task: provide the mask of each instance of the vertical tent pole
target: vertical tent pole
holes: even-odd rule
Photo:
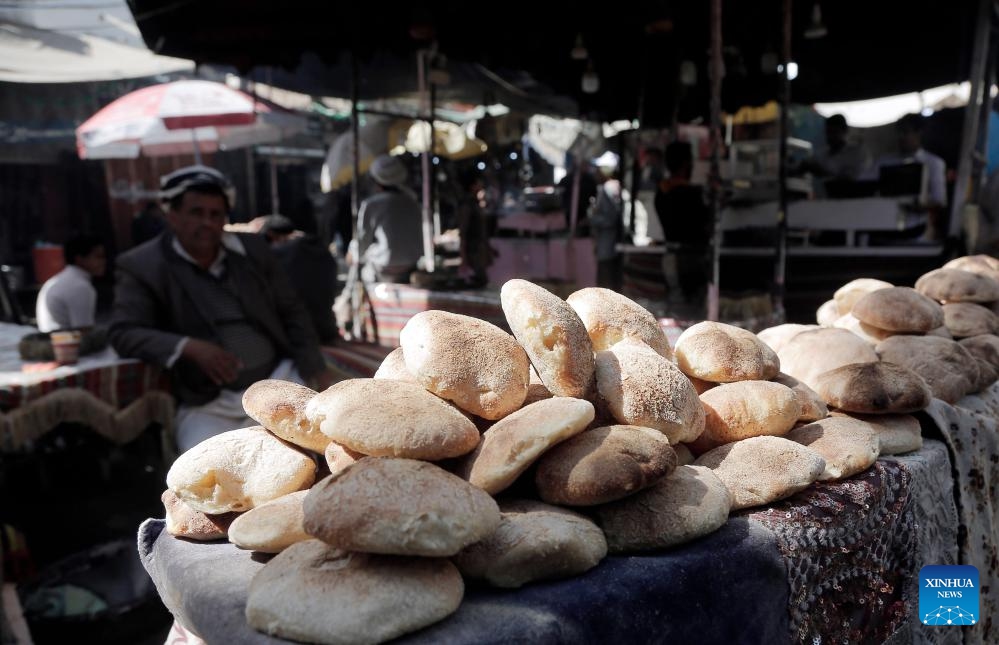
[[[436,187],[436,172],[431,165],[430,199],[431,209],[433,216],[433,239],[436,239],[441,233],[441,229],[440,214],[438,204],[438,197]],[[432,157],[435,153],[436,145],[435,118],[436,90],[436,86],[432,81],[429,85],[429,107],[430,129],[430,153]]]
[[[359,134],[361,113],[359,109],[359,63],[356,51],[352,50],[351,55],[351,120],[352,152],[351,205],[353,239],[355,251],[352,255],[350,273],[356,280],[352,283],[348,277],[346,288],[353,290],[349,293],[351,304],[351,331],[353,339],[360,339],[364,332],[360,312],[363,293],[363,283],[360,272],[360,253],[357,251],[360,237],[359,224],[359,186],[360,164],[360,145]]]
[[[713,220],[713,238],[711,246],[712,272],[707,295],[707,320],[719,320],[719,310],[720,251],[722,238],[721,225],[720,182],[721,124],[721,86],[723,70],[722,53],[722,0],[711,0],[710,49],[709,74],[710,78],[710,143],[711,151],[709,181],[709,189],[710,203]]]
[[[427,148],[422,157],[422,215],[423,243],[425,266],[426,271],[432,273],[435,269],[435,262],[433,238],[432,206],[431,201],[431,158],[433,151],[433,124],[431,118],[430,129],[431,140],[427,143]],[[418,80],[419,92],[423,100],[424,114],[428,113],[430,108],[427,84],[426,56],[427,50],[418,51]]]
[[[269,161],[270,184],[271,200],[271,213],[276,214],[280,214],[280,204],[278,190],[277,168],[273,151],[268,157]],[[273,72],[271,67],[266,67],[266,78],[268,87],[273,88]]]
[[[782,0],[782,72],[780,76],[779,103],[779,114],[778,205],[776,235],[776,256],[774,268],[773,291],[774,313],[778,320],[783,320],[787,255],[787,219],[788,203],[787,184],[788,156],[787,142],[789,134],[788,120],[791,97],[789,70],[791,55],[792,13],[791,0]]]
[[[985,83],[987,71],[991,21],[992,0],[979,0],[976,19],[972,61],[970,73],[971,87],[969,99],[964,116],[957,178],[955,182],[947,237],[956,238],[960,236],[963,223],[963,212],[965,204],[974,195],[969,195],[974,161],[973,154],[977,141],[978,115],[983,103],[990,93]]]

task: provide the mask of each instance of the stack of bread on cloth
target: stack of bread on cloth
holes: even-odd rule
[[[525,280],[511,280],[502,287],[502,304],[512,335],[485,321],[439,310],[416,314],[401,332],[401,342],[371,379],[345,380],[320,393],[292,383],[268,380],[247,389],[243,407],[260,426],[225,432],[192,448],[173,464],[163,497],[170,534],[192,540],[226,539],[241,548],[276,555],[259,570],[250,586],[245,616],[250,626],[269,635],[311,643],[383,642],[442,620],[460,607],[466,580],[511,589],[539,580],[580,576],[610,554],[672,548],[719,529],[732,511],[769,504],[821,481],[844,479],[869,468],[880,455],[917,451],[922,442],[917,413],[935,396],[949,402],[994,383],[999,372],[999,323],[990,306],[999,301],[999,261],[976,255],[921,277],[914,289],[866,279],[847,284],[818,312],[821,325],[781,325],[756,334],[729,325],[705,321],[686,330],[671,349],[654,315],[622,295],[600,288],[581,289],[565,300]]]

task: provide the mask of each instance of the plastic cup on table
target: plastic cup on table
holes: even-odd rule
[[[79,359],[79,350],[81,335],[80,331],[54,331],[50,336],[54,355],[56,362],[60,365],[69,365],[76,364]]]

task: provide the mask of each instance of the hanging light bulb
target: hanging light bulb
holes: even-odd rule
[[[593,65],[592,60],[587,63],[587,68],[582,77],[581,82],[581,88],[584,93],[590,94],[594,94],[598,92],[600,87],[600,81]]]
[[[823,24],[820,4],[817,1],[813,6],[811,23],[804,33],[804,37],[807,39],[819,39],[824,37],[827,35],[828,31],[824,24]]]
[[[570,57],[574,60],[586,60],[588,57],[588,52],[583,42],[583,38],[581,33],[578,32],[574,46],[570,52]]]

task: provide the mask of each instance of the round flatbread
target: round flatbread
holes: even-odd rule
[[[647,310],[628,298],[610,289],[588,287],[575,292],[567,298],[567,302],[577,313],[588,331],[594,351],[606,350],[622,340],[629,338],[643,342],[662,356],[671,359],[673,355],[666,336],[655,317]]]
[[[723,323],[704,321],[685,330],[677,340],[675,351],[678,366],[684,374],[711,382],[722,383],[750,380],[764,380],[772,378],[781,370],[778,355],[752,332]]]
[[[942,268],[930,272],[919,278],[916,283],[916,290],[934,300],[941,302],[975,302],[979,303],[994,302],[999,300],[999,283],[988,277],[960,269]]]
[[[944,325],[943,308],[937,303],[910,287],[891,287],[872,292],[859,299],[853,306],[852,315],[863,323],[877,329],[897,333],[924,333]]]
[[[904,366],[884,361],[847,365],[825,373],[819,376],[816,391],[829,405],[848,412],[871,414],[895,414],[916,412],[928,406],[932,395],[925,381],[916,373]]]

